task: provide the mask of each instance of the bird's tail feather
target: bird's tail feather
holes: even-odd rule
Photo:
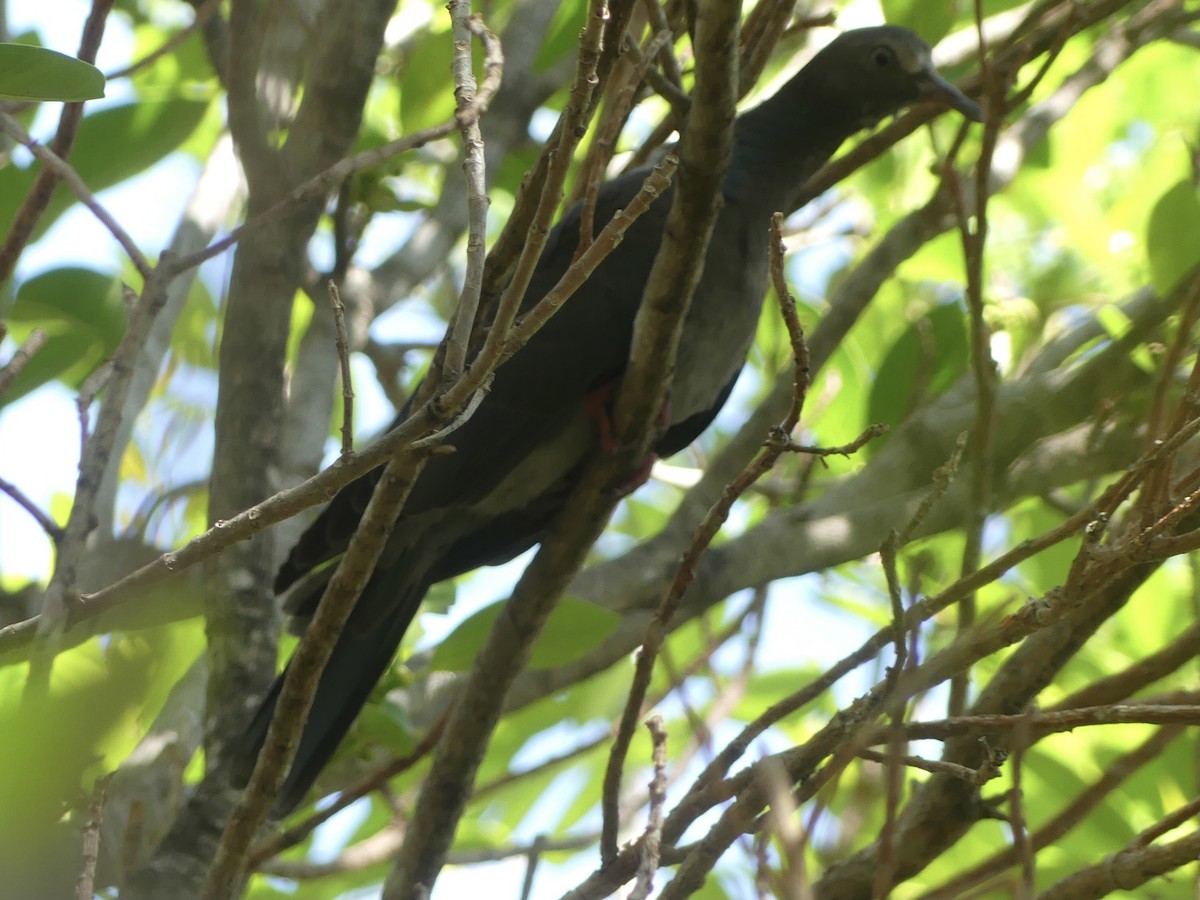
[[[336,644],[321,678],[290,770],[275,805],[276,814],[285,814],[299,805],[363,708],[372,690],[387,669],[428,587],[426,580],[398,587],[393,574],[378,570],[360,599]],[[242,781],[247,780],[264,742],[287,669],[276,678],[247,731],[244,758],[235,763],[235,774]],[[377,615],[381,606],[371,602],[368,594],[385,587],[391,595],[386,605],[391,607],[383,617]]]

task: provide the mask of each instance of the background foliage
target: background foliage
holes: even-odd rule
[[[645,851],[652,741],[639,727],[621,781],[622,854],[597,872],[603,774],[637,649],[697,523],[782,417],[792,380],[788,332],[768,301],[748,369],[718,425],[623,503],[550,620],[491,740],[437,890],[587,898],[622,891],[646,859],[665,897],[1195,896],[1197,879],[1197,617],[1196,320],[1200,305],[1200,10],[1187,2],[759,3],[745,8],[744,60],[767,60],[746,101],[766,95],[838,24],[905,23],[939,46],[941,68],[986,102],[987,128],[940,117],[897,144],[907,116],[864,145],[862,166],[789,221],[787,272],[811,346],[814,376],[796,441],[836,448],[878,422],[891,430],[847,455],[788,454],[738,501],[674,618],[648,693],[665,731],[663,856]],[[2,353],[0,439],[5,571],[0,572],[0,847],[23,847],[0,864],[18,896],[60,896],[74,883],[124,897],[198,894],[235,798],[224,783],[224,754],[281,657],[292,651],[268,599],[271,572],[311,512],[212,554],[160,560],[156,575],[131,586],[119,579],[335,459],[342,411],[328,279],[346,301],[361,441],[376,431],[425,371],[463,280],[467,208],[458,131],[342,176],[271,219],[261,215],[337,160],[453,119],[452,22],[439,4],[180,4],[154,1],[94,5],[91,16],[132,47],[101,102],[62,108],[5,100],[6,165],[0,171]],[[313,830],[313,805],[254,843],[248,896],[334,897],[379,889],[405,836],[433,826],[410,818],[445,708],[478,654],[520,566],[441,586],[320,787],[323,796],[367,780],[365,795],[330,824]],[[498,235],[569,96],[588,3],[493,0],[478,10],[505,50],[503,86],[481,123],[487,161],[489,242]],[[614,173],[668,139],[670,104],[638,76],[629,50],[603,81],[604,102],[575,153],[566,193],[577,193],[624,84],[638,101],[615,146]],[[135,236],[129,253],[83,209],[79,185],[47,183],[20,137],[25,130],[69,160],[71,171]],[[62,396],[91,404],[81,480],[41,490],[37,460],[48,444],[78,446],[79,421]],[[692,82],[687,3],[662,7],[684,92]],[[259,216],[235,249],[166,277],[171,264]],[[649,3],[631,8],[629,36],[645,47]],[[341,93],[358,77],[366,87],[361,119]],[[79,261],[79,234],[108,254]],[[43,44],[50,23],[11,39]],[[674,68],[659,56],[658,91]],[[173,197],[147,174],[166,171]],[[738,758],[720,756],[742,734]],[[987,41],[982,67],[975,16]],[[51,541],[57,564],[39,567]]]

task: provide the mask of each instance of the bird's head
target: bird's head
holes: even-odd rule
[[[877,26],[851,30],[843,33],[818,53],[808,67],[837,74],[835,92],[857,106],[862,115],[861,127],[868,127],[914,103],[927,102],[955,109],[973,121],[983,121],[981,108],[940,75],[934,66],[930,46],[910,30],[897,26]]]

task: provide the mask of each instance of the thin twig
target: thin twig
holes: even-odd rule
[[[1193,864],[1200,853],[1200,831],[1193,831],[1174,841],[1142,847],[1130,846],[1071,873],[1039,893],[1039,900],[1074,900],[1081,897],[1101,897],[1121,891],[1133,896],[1138,893],[1149,894],[1138,890],[1149,881],[1186,865]]]
[[[6,479],[0,477],[0,491],[8,496],[38,522],[39,525],[56,545],[63,537],[63,529],[46,513],[42,510],[14,484]]]
[[[908,711],[908,705],[904,704],[891,719],[886,753],[884,759],[885,801],[885,814],[878,838],[878,862],[872,897],[887,900],[899,862],[897,842],[897,820],[899,815],[904,773],[905,741],[902,726]],[[893,608],[893,623],[897,633],[894,643],[896,658],[888,673],[886,689],[894,691],[907,664],[907,634],[904,628],[904,609],[894,562],[894,549],[889,555],[888,548],[889,541],[885,541],[881,556],[893,556],[892,565],[885,565]],[[892,532],[890,540],[896,535]]]
[[[784,442],[783,450],[790,452],[820,457],[831,456],[839,456],[848,457],[856,453],[869,442],[887,433],[891,429],[885,424],[877,423],[869,426],[865,429],[853,440],[846,444],[827,447],[812,445],[803,445],[790,440]]]
[[[804,856],[805,836],[798,824],[799,811],[788,782],[786,773],[776,760],[770,760],[760,768],[758,775],[768,802],[764,832],[773,834],[779,843],[782,851],[780,883],[784,900],[801,900],[805,897],[804,878],[806,869]]]
[[[94,786],[89,807],[88,817],[83,827],[82,856],[82,867],[76,883],[76,900],[94,900],[94,890],[95,872],[99,857],[100,835],[107,796],[107,789],[116,772],[112,772],[97,779]]]
[[[1181,725],[1200,725],[1200,705],[1152,704],[1124,704],[1047,712],[964,716],[926,722],[909,722],[904,724],[905,735],[910,740],[943,740],[953,737],[985,735],[995,731],[1009,731],[1028,725],[1032,742],[1048,735],[1078,728],[1128,724]],[[868,742],[882,741],[886,737],[882,731],[875,731]]]
[[[997,772],[971,768],[957,764],[910,755],[896,755],[863,748],[856,754],[861,759],[884,764],[894,761],[904,766],[936,774],[942,774],[963,780],[973,785],[979,785],[998,776]]]
[[[690,99],[685,91],[660,70],[650,64],[651,56],[649,52],[644,54],[627,34],[624,47],[643,78],[658,95],[668,102],[675,116],[681,120],[685,119],[690,107]],[[656,41],[651,45],[656,49],[667,45],[665,41]],[[669,32],[659,32],[666,35],[669,39]]]
[[[896,544],[897,549],[906,546],[911,540],[916,531],[936,502],[944,496],[956,477],[967,442],[967,433],[963,432],[959,435],[949,461],[934,470],[931,488],[907,522],[897,535]]]
[[[1137,834],[1130,845],[1134,847],[1144,847],[1150,845],[1166,834],[1182,825],[1190,819],[1200,814],[1200,797],[1194,799],[1168,814],[1160,820]]]
[[[447,384],[459,378],[464,370],[470,337],[475,326],[480,299],[486,254],[486,233],[488,201],[486,190],[484,145],[478,119],[465,116],[475,99],[477,88],[471,65],[471,33],[481,37],[486,30],[479,16],[470,16],[470,3],[465,0],[451,0],[449,5],[455,49],[452,68],[464,155],[463,164],[467,185],[468,232],[466,248],[466,264],[462,290],[447,332],[441,371],[432,375]],[[498,42],[493,38],[485,43],[490,55],[486,65],[502,72],[503,60]]]
[[[46,331],[39,327],[35,327],[26,339],[15,351],[7,364],[0,368],[0,396],[6,393],[16,378],[28,363],[44,346],[49,338]]]
[[[368,836],[347,847],[333,859],[314,862],[307,859],[274,859],[258,868],[259,874],[304,881],[318,879],[345,873],[358,871],[384,863],[395,853],[403,839],[404,826],[397,821],[385,825]]]
[[[657,55],[662,65],[665,77],[676,87],[682,88],[682,68],[674,52],[671,39],[673,34],[662,5],[656,0],[644,0],[643,5],[649,20],[652,31],[659,34],[664,33],[668,34],[668,40],[655,47],[652,53],[648,47],[646,56],[652,59]]]
[[[881,565],[883,566],[892,612],[892,626],[894,630],[893,646],[895,658],[891,668],[892,675],[896,678],[907,663],[907,632],[905,628],[906,620],[902,594],[896,565],[897,545],[897,533],[893,530],[881,545],[880,552]]]
[[[745,35],[742,42],[740,70],[744,93],[757,83],[774,49],[780,41],[795,30],[795,25],[788,27],[788,23],[795,11],[796,3],[791,0],[774,0],[774,2],[756,4],[747,18],[745,26]],[[837,15],[831,12],[809,19],[802,20],[802,28],[833,25]]]
[[[1024,759],[1030,744],[1029,722],[1032,713],[1028,712],[1021,723],[1013,730],[1011,743],[1012,775],[1012,785],[1009,795],[1009,822],[1013,836],[1013,842],[1021,867],[1021,887],[1020,900],[1032,900],[1036,871],[1035,852],[1030,836],[1025,813],[1023,781]]]
[[[1148,445],[1172,428],[1167,422],[1167,409],[1168,399],[1176,389],[1176,372],[1188,352],[1195,352],[1195,326],[1200,314],[1200,277],[1192,277],[1191,286],[1180,306],[1179,319],[1175,337],[1167,347],[1159,364],[1160,372],[1146,426],[1145,439]],[[1165,471],[1148,485],[1154,507],[1170,503],[1170,483]],[[1188,387],[1188,394],[1195,397],[1197,375],[1200,371],[1200,357],[1194,363]],[[1186,406],[1185,400],[1179,403],[1181,413]]]
[[[348,342],[345,320],[345,308],[336,283],[331,280],[327,286],[334,319],[336,338],[336,346],[340,367],[343,402],[341,460],[347,460],[353,455],[354,392],[350,366]]]
[[[0,131],[29,150],[31,154],[43,164],[43,173],[51,173],[55,182],[62,181],[85,207],[89,209],[120,245],[137,271],[144,279],[149,277],[151,264],[140,251],[132,238],[100,203],[72,166],[50,147],[45,146],[32,138],[18,120],[0,111]]]
[[[519,900],[530,900],[532,893],[535,875],[540,858],[547,841],[545,835],[538,835],[530,845],[526,854],[527,859],[526,869]]]
[[[629,117],[644,70],[636,63],[631,72],[629,64],[623,56],[621,62],[606,86],[605,112],[596,124],[594,137],[588,149],[581,171],[567,200],[568,209],[581,199],[579,237],[575,258],[579,257],[594,240],[595,224],[595,211],[599,195],[599,189],[616,148],[616,142]],[[647,55],[658,42],[669,40],[669,33],[663,32],[648,40]],[[630,38],[626,35],[626,45],[633,46]],[[648,64],[648,55],[642,58],[642,63]]]
[[[667,733],[661,716],[653,715],[644,722],[651,736],[654,773],[649,786],[649,812],[647,826],[640,842],[640,862],[634,886],[629,895],[629,900],[646,900],[653,889],[653,878],[659,867],[661,837],[664,815],[663,811],[666,799],[666,749]]]

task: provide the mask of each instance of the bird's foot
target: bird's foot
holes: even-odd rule
[[[614,433],[611,414],[613,401],[620,379],[614,379],[595,389],[585,397],[584,406],[588,415],[596,421],[599,433],[600,446],[604,452],[611,453],[616,452],[621,446]],[[634,474],[618,487],[619,496],[626,496],[645,483],[649,479],[653,465],[659,456],[651,451],[645,454]],[[657,430],[664,431],[670,424],[671,404],[669,396],[660,410],[655,422]]]
[[[610,454],[620,448],[613,431],[611,409],[612,401],[620,379],[616,379],[605,383],[587,394],[584,399],[584,408],[588,416],[597,423],[601,449]]]

